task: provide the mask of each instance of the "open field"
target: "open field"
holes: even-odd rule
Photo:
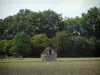
[[[57,61],[53,62],[41,62],[39,58],[24,58],[23,60],[13,59],[3,59],[1,60],[0,58],[0,75],[100,75],[100,58],[58,58]]]

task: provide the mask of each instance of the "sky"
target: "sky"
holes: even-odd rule
[[[100,0],[0,0],[0,18],[2,18],[2,19],[8,16],[17,14],[17,12],[21,9],[29,9],[33,11],[39,11],[39,10],[41,11],[50,9],[55,11],[60,14],[62,14],[63,17],[69,17],[82,16],[80,15],[84,12],[87,12],[88,9],[95,6],[98,7],[100,7]]]

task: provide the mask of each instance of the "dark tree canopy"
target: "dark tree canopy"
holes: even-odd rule
[[[100,56],[100,6],[99,8],[95,7],[91,7],[87,12],[88,13],[82,13],[81,17],[76,16],[76,17],[71,18],[67,17],[68,18],[63,18],[62,15],[54,11],[49,9],[44,11],[35,12],[28,9],[22,9],[16,14],[12,16],[9,16],[3,19],[0,19],[0,55],[7,55],[9,56],[14,54],[15,53],[20,54],[26,57],[39,57],[41,52],[48,46],[52,46],[57,48],[58,56],[69,57],[75,57],[96,56]]]

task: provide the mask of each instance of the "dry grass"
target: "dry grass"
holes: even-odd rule
[[[0,60],[0,75],[100,75],[100,58],[58,58],[58,60],[54,62],[41,62],[40,59],[34,58],[24,58],[23,60],[13,59],[6,59]]]

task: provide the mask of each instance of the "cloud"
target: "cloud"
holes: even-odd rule
[[[67,10],[69,11],[78,10],[82,8],[83,6],[83,0],[61,0],[60,5],[60,10],[62,11],[66,11],[64,10],[68,11]]]
[[[83,3],[84,8],[90,8],[96,6],[96,7],[100,7],[100,0],[88,0],[86,1],[84,0]]]

